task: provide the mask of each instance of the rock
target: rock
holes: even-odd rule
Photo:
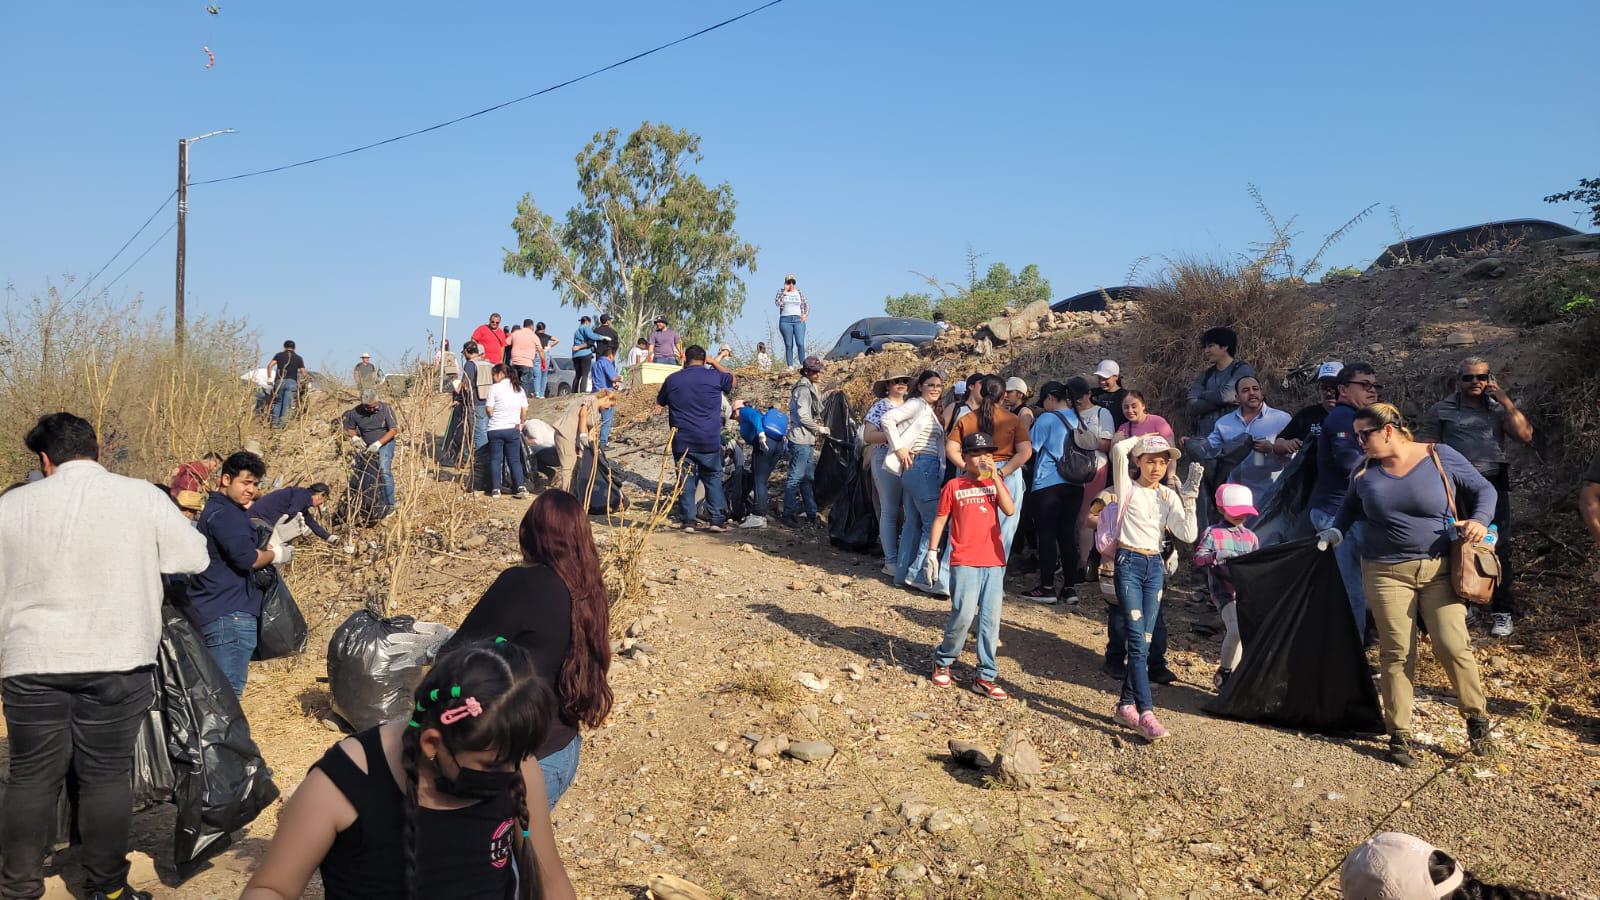
[[[927,869],[925,865],[915,862],[897,863],[890,871],[890,878],[902,884],[910,884],[924,879],[927,875]]]
[[[933,805],[916,799],[908,799],[901,803],[898,810],[900,816],[907,822],[912,824],[925,819],[937,810]]]
[[[818,740],[811,741],[800,741],[791,743],[785,752],[786,756],[805,762],[813,762],[827,759],[833,756],[836,750],[829,742]]]
[[[1036,749],[1025,731],[1018,729],[1007,734],[999,748],[996,768],[998,780],[1004,784],[1024,790],[1032,790],[1037,787],[1042,771],[1042,765]]]
[[[916,346],[906,342],[888,341],[881,345],[881,352],[916,352]]]
[[[1220,859],[1228,856],[1228,851],[1223,847],[1215,843],[1207,842],[1187,845],[1187,851],[1193,856],[1199,859]]]
[[[795,591],[805,591],[810,590],[811,586],[809,583],[801,579],[796,579],[791,582],[789,589]]]
[[[798,708],[795,712],[814,727],[818,726],[820,716],[817,704],[807,704]]]
[[[1384,350],[1384,345],[1381,343],[1373,343],[1368,346],[1368,352],[1374,354],[1381,354]]]
[[[771,770],[775,765],[772,759],[766,758],[757,758],[751,761],[751,767],[759,772],[766,772]]]
[[[638,638],[651,628],[658,624],[659,620],[655,616],[645,615],[634,620],[628,627],[626,631],[626,635],[631,638]]]
[[[1110,325],[1110,318],[1104,312],[1095,312],[1091,314],[1091,320],[1094,325],[1102,327]]]
[[[850,680],[855,681],[861,681],[865,676],[865,667],[861,664],[857,662],[849,662],[842,667],[842,671],[849,673]]]
[[[1472,302],[1471,298],[1465,297],[1452,299],[1452,303],[1455,309],[1466,309],[1470,307]]]
[[[1466,278],[1499,278],[1506,274],[1506,269],[1502,259],[1494,257],[1489,257],[1472,263],[1460,273]]]
[[[831,680],[818,677],[812,673],[803,671],[795,674],[794,679],[804,687],[816,693],[826,692],[831,685]]]
[[[623,813],[614,818],[614,824],[621,826],[626,826],[631,824],[633,820],[633,816],[627,813]]]
[[[924,830],[931,834],[938,834],[946,832],[959,825],[964,824],[964,820],[960,816],[948,809],[938,809],[927,817],[923,826]]]
[[[1458,347],[1474,345],[1477,341],[1475,335],[1469,331],[1456,331],[1448,335],[1445,342],[1447,347]]]
[[[669,874],[656,874],[651,876],[646,895],[649,900],[714,900],[712,895],[693,883]]]
[[[954,739],[950,739],[947,744],[952,760],[971,769],[987,769],[993,765],[993,754],[977,744]]]
[[[784,752],[789,746],[788,736],[780,734],[775,736],[767,736],[758,740],[752,750],[752,755],[758,758],[767,758],[774,757]]]
[[[325,730],[336,733],[343,731],[341,727],[333,718],[325,718],[320,720],[322,726]]]
[[[720,755],[728,753],[729,745],[727,741],[718,741],[712,745],[713,751]]]
[[[460,549],[465,550],[474,550],[484,547],[488,542],[488,538],[480,533],[467,538],[460,543]]]
[[[1328,801],[1338,801],[1344,799],[1345,795],[1341,793],[1333,791],[1330,791],[1323,794],[1324,799]]]

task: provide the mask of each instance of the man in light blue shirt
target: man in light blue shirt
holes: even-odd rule
[[[1188,453],[1200,460],[1219,460],[1216,477],[1219,483],[1234,483],[1249,487],[1255,497],[1262,497],[1282,470],[1288,459],[1273,453],[1273,442],[1279,432],[1288,426],[1292,418],[1288,413],[1268,406],[1260,380],[1251,374],[1238,379],[1233,386],[1238,404],[1237,408],[1220,416],[1207,436],[1188,439]]]

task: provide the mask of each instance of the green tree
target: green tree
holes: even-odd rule
[[[1577,202],[1588,206],[1591,216],[1591,224],[1600,228],[1600,178],[1589,179],[1584,178],[1579,180],[1579,187],[1575,189],[1545,197],[1544,201],[1548,203]]]
[[[927,318],[935,311],[942,312],[952,324],[968,329],[1001,313],[1008,308],[1020,308],[1037,300],[1051,299],[1050,282],[1042,276],[1037,265],[1029,264],[1016,274],[1005,264],[998,262],[990,265],[981,278],[977,275],[981,255],[969,249],[967,254],[968,276],[966,285],[941,281],[932,275],[920,275],[938,293],[937,297],[927,293],[908,293],[886,299],[885,307],[888,314]]]
[[[691,170],[701,161],[699,135],[646,121],[619,146],[617,128],[596,135],[576,157],[580,201],[559,225],[526,194],[519,200],[512,226],[518,246],[505,252],[504,272],[552,281],[565,305],[591,308],[614,316],[626,342],[631,345],[656,315],[665,316],[690,338],[715,338],[742,309],[747,287],[739,272],[755,272],[757,247],[743,241],[734,230],[736,200],[727,182],[711,187]]]
[[[907,292],[898,296],[886,297],[885,304],[886,313],[891,316],[924,319],[930,319],[935,309],[935,299],[931,294]]]

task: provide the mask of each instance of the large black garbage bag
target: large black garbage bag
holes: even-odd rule
[[[384,488],[381,462],[378,454],[359,452],[352,455],[352,467],[344,509],[344,519],[347,523],[360,526],[370,525],[386,516],[392,511]]]
[[[164,605],[162,634],[157,661],[158,696],[166,723],[166,747],[174,775],[173,799],[177,807],[173,856],[181,874],[205,853],[226,845],[231,833],[251,823],[279,794],[229,682],[210,656],[201,637],[181,612]]]
[[[590,515],[603,515],[624,509],[627,502],[621,491],[625,478],[623,471],[613,465],[602,451],[590,446],[582,451],[575,469],[572,486],[572,493],[583,500]]]
[[[849,481],[860,455],[855,436],[855,421],[851,418],[848,400],[840,389],[828,393],[823,399],[822,423],[830,430],[830,435],[819,438],[813,488],[813,493],[819,509],[828,507],[844,490]]]
[[[1266,548],[1230,561],[1229,570],[1238,591],[1237,604],[1244,658],[1218,695],[1203,706],[1206,713],[1326,734],[1377,734],[1384,730],[1378,699],[1333,552],[1316,550],[1315,540],[1307,539]]]
[[[172,801],[176,779],[171,759],[167,752],[165,715],[157,705],[145,713],[135,738],[132,774],[134,812]]]
[[[1256,506],[1260,514],[1250,526],[1263,547],[1304,539],[1316,533],[1309,518],[1309,502],[1316,479],[1316,442],[1308,439],[1300,452],[1293,457],[1262,497],[1256,498]]]
[[[266,589],[258,625],[258,641],[252,658],[256,660],[269,660],[302,653],[305,649],[308,637],[306,621],[275,564],[258,571],[271,573],[270,584]]]
[[[404,715],[409,711],[414,690],[438,649],[453,634],[449,627],[431,623],[417,623],[410,615],[383,619],[368,610],[360,610],[350,616],[335,632],[329,644],[327,663],[333,709],[358,732]]]
[[[851,477],[828,513],[830,543],[842,549],[860,553],[881,552],[878,529],[878,519],[875,507],[876,487],[873,481],[874,473],[869,465],[858,465],[853,468]],[[883,477],[896,477],[890,473]]]
[[[723,474],[722,483],[724,503],[724,516],[727,522],[736,524],[744,519],[749,513],[751,505],[750,495],[752,484],[749,471],[744,467],[744,456],[741,448],[736,445],[729,447],[725,445],[722,456]],[[696,508],[697,518],[710,522],[710,506],[701,486],[701,496],[697,499]]]

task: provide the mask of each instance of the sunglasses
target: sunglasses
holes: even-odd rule
[[[1355,434],[1355,439],[1358,445],[1365,445],[1370,439],[1372,435],[1383,430],[1385,426],[1364,430],[1360,429],[1356,429]]]
[[[791,279],[792,280],[786,280],[784,283],[787,285],[792,285],[796,283],[795,281]]]
[[[1353,380],[1345,383],[1351,385],[1360,386],[1367,389],[1375,391],[1381,391],[1383,387],[1381,383],[1374,381],[1365,381]]]
[[[1459,376],[1461,381],[1466,382],[1487,382],[1491,381],[1493,376],[1487,373],[1481,373],[1479,374],[1463,374]]]
[[[898,385],[910,385],[913,379],[905,378],[892,379],[891,384]]]

